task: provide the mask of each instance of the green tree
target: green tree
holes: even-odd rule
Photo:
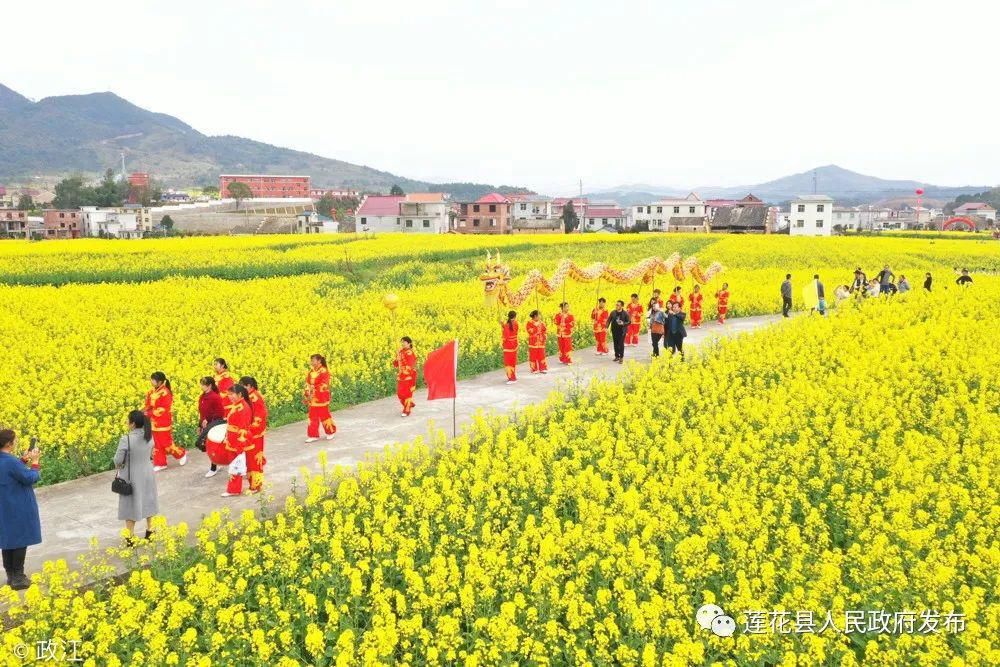
[[[324,195],[320,200],[316,202],[316,211],[320,214],[328,217],[335,218],[336,201],[332,196]]]
[[[30,195],[26,194],[21,194],[18,199],[17,209],[23,211],[29,211],[34,209],[34,204],[33,199]]]
[[[579,219],[574,207],[572,200],[568,200],[564,206],[560,218],[563,224],[565,233],[572,233],[579,225]]]
[[[249,187],[245,183],[239,182],[233,182],[228,185],[227,192],[230,197],[236,200],[237,209],[239,208],[242,201],[252,196],[252,193]]]
[[[169,231],[173,229],[175,224],[169,214],[166,214],[160,221],[159,226],[163,229]]]
[[[92,205],[94,194],[93,188],[85,185],[82,176],[76,175],[65,178],[55,185],[54,191],[55,195],[52,201],[52,207],[60,209],[75,209],[87,205]]]
[[[109,168],[106,171],[103,178],[94,190],[94,205],[105,207],[112,207],[121,206],[123,202],[127,199],[129,186],[127,181],[120,181],[116,178],[113,170]]]
[[[390,191],[390,195],[395,196],[401,196],[405,195],[404,191],[398,184],[394,184]]]
[[[201,188],[201,195],[209,197],[214,198],[219,196],[220,192],[218,186],[211,185]]]

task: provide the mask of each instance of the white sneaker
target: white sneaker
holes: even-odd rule
[[[179,466],[184,466],[186,465],[188,461],[188,456],[186,452],[178,461]]]
[[[332,441],[334,438],[334,434],[328,434],[325,439],[328,441]]]
[[[165,466],[154,466],[153,471],[155,472],[159,472],[165,470],[167,470],[168,466],[163,465]]]
[[[221,497],[232,497],[242,495],[240,494],[229,493],[227,490],[226,492],[220,493]]]
[[[209,478],[213,477],[217,475],[219,471],[218,469],[214,470],[211,470],[211,469],[206,472],[204,476],[205,478]]]
[[[407,417],[409,416],[408,413],[404,412],[402,412],[401,415],[403,417]]]
[[[507,385],[511,385],[516,383],[518,381],[514,380],[507,380],[506,383]]]
[[[547,374],[548,370],[541,370],[543,371],[539,371],[543,374]]]
[[[308,437],[305,441],[305,443],[312,443],[318,441],[318,438],[316,437]]]

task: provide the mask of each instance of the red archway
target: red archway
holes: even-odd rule
[[[951,230],[960,225],[965,228],[966,231],[976,231],[976,225],[970,218],[958,216],[957,217],[953,217],[946,221],[943,226],[943,230],[947,231]]]

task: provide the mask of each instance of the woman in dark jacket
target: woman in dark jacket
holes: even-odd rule
[[[685,313],[682,312],[679,304],[675,302],[670,304],[666,323],[665,346],[670,348],[672,355],[679,351],[682,359],[684,358],[683,347],[683,340],[686,336],[686,330],[684,326]]]
[[[17,590],[27,589],[31,582],[24,573],[24,564],[27,547],[41,542],[41,530],[38,507],[33,488],[40,478],[39,467],[40,451],[36,448],[30,449],[24,457],[20,459],[12,453],[17,436],[10,430],[1,430],[0,435],[0,548],[8,585]]]
[[[207,376],[200,380],[202,393],[199,399],[199,415],[200,433],[198,437],[199,449],[204,449],[203,444],[210,424],[224,421],[226,417],[222,396],[214,378]],[[209,470],[205,474],[206,479],[214,476],[219,472],[216,464],[212,463]]]

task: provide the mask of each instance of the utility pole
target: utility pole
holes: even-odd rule
[[[580,179],[579,182],[579,195],[581,199],[583,196],[583,186],[582,179]]]
[[[817,172],[818,171],[814,170],[813,175],[813,195],[817,194]]]

